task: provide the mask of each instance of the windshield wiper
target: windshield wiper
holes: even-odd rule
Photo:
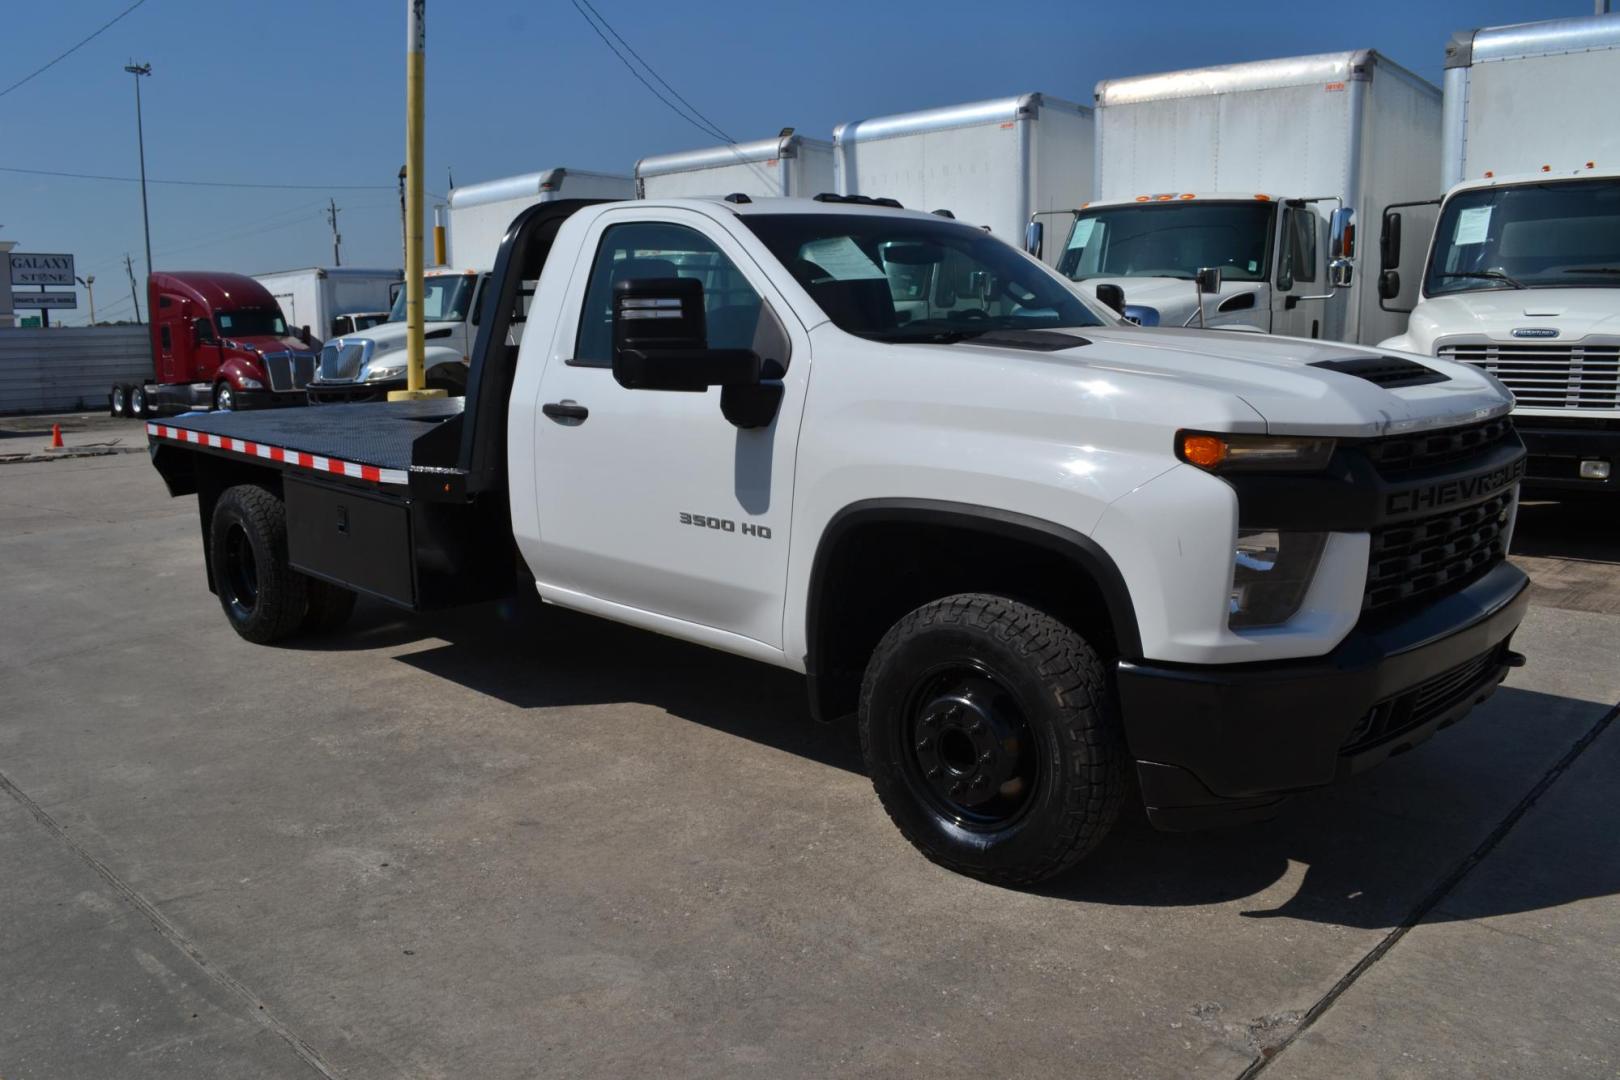
[[[1604,266],[1599,267],[1581,267],[1563,270],[1565,274],[1584,273],[1607,274],[1620,274],[1620,267]]]
[[[977,337],[989,331],[987,329],[955,329],[907,334],[876,334],[868,335],[874,340],[895,344],[951,344]]]
[[[1437,275],[1441,278],[1455,278],[1478,279],[1502,281],[1517,289],[1527,289],[1528,286],[1502,271],[1496,270],[1481,270],[1477,271],[1447,272]]]

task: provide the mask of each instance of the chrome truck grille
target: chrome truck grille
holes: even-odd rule
[[[368,341],[348,342],[340,340],[325,344],[320,356],[318,379],[324,382],[349,382],[355,380],[366,357]]]
[[[1620,343],[1547,344],[1457,343],[1440,346],[1439,357],[1478,366],[1501,380],[1514,394],[1520,407],[1620,410]]]
[[[288,392],[305,388],[313,377],[316,361],[313,354],[305,353],[280,352],[263,354],[262,359],[272,392]]]

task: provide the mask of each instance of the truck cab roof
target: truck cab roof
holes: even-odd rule
[[[1214,202],[1280,202],[1287,198],[1292,197],[1272,192],[1175,191],[1145,193],[1108,199],[1098,198],[1084,204],[1079,208],[1083,210],[1107,206],[1124,206],[1153,203],[1171,203],[1189,201]]]
[[[175,271],[159,271],[149,275],[149,289],[155,292],[162,291],[181,295],[210,309],[218,310],[247,307],[276,307],[276,302],[268,290],[257,281],[244,275],[221,272]]]

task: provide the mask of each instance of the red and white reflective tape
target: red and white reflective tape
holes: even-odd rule
[[[408,483],[407,471],[345,461],[256,442],[148,422],[145,429],[151,437],[215,448],[311,470],[385,484],[404,485]]]

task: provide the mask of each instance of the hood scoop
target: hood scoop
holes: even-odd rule
[[[1421,364],[1398,357],[1368,356],[1314,362],[1309,366],[1333,371],[1360,378],[1386,389],[1400,388],[1449,381],[1449,377]]]
[[[989,331],[963,339],[964,344],[1035,351],[1057,351],[1091,344],[1090,340],[1075,334],[1050,330],[1039,330],[1002,329]]]

